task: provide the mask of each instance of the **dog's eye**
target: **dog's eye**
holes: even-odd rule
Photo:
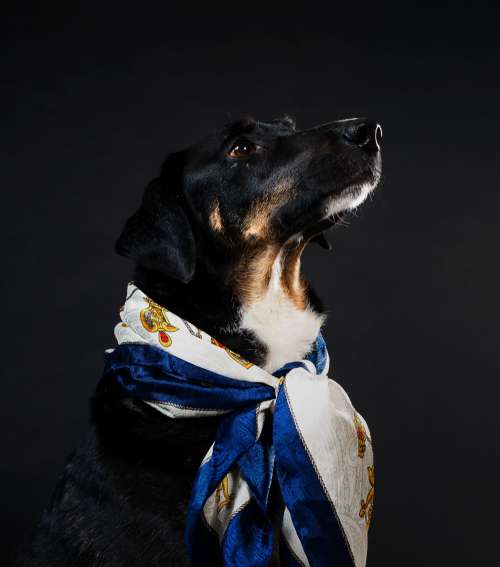
[[[253,142],[246,140],[240,140],[233,144],[227,155],[230,157],[237,158],[245,158],[250,156],[254,154],[257,150],[257,146]]]

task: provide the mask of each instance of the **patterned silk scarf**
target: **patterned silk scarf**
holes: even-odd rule
[[[121,311],[121,321],[114,330],[119,346],[106,352],[105,378],[117,381],[127,394],[139,398],[169,418],[194,418],[225,414],[213,444],[202,462],[194,484],[187,516],[186,539],[193,566],[266,567],[271,561],[275,534],[270,519],[277,510],[269,510],[271,481],[275,478],[285,506],[279,543],[280,566],[364,567],[367,553],[367,533],[373,509],[374,475],[371,437],[366,423],[353,407],[342,386],[327,377],[329,359],[323,339],[319,334],[313,352],[303,360],[290,362],[272,374],[248,362],[203,331],[152,301],[133,284],[129,284],[126,302]]]

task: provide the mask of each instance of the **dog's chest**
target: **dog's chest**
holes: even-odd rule
[[[312,348],[324,320],[324,316],[318,314],[309,307],[302,309],[298,308],[283,290],[281,286],[271,284],[262,298],[256,302],[242,310],[241,325],[243,329],[252,331],[260,342],[269,350],[263,367],[268,371],[273,372],[286,363],[302,359]]]

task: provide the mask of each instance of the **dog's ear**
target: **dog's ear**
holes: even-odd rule
[[[180,198],[180,181],[174,173],[169,171],[168,159],[163,168],[161,177],[152,181],[146,188],[140,208],[128,219],[122,232],[115,245],[117,253],[135,261],[140,265],[163,273],[185,283],[189,282],[194,274],[196,262],[196,252],[194,236],[190,221]],[[175,185],[166,187],[171,183]]]

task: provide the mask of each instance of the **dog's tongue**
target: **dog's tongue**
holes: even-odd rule
[[[322,232],[314,236],[311,240],[311,242],[314,242],[321,246],[322,248],[328,250],[332,250],[332,246],[330,242],[328,240],[323,232]]]

